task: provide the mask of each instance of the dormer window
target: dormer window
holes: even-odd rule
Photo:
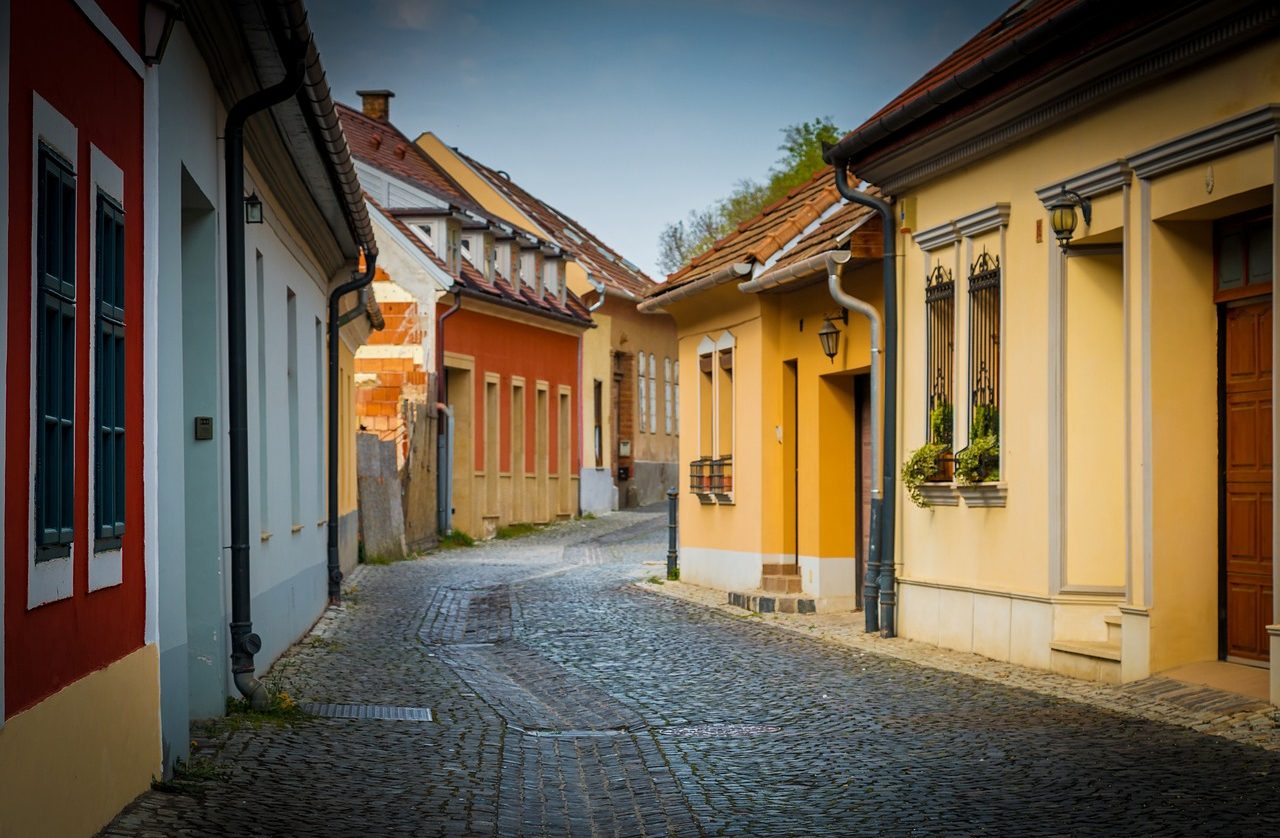
[[[485,254],[484,271],[487,281],[493,282],[496,268],[497,254],[496,246],[490,243],[486,249]]]
[[[434,245],[432,225],[428,223],[421,223],[414,225],[414,229],[425,242],[434,249]]]
[[[461,268],[461,237],[460,232],[454,225],[448,225],[446,245],[446,260],[451,272],[458,272]]]

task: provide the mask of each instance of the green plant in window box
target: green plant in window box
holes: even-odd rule
[[[998,431],[999,425],[998,409],[990,405],[979,405],[975,407],[970,436],[970,444],[955,456],[955,481],[962,486],[997,481],[999,477],[1000,456]]]
[[[901,473],[901,480],[910,500],[919,508],[928,508],[930,505],[919,489],[921,485],[936,478],[941,474],[943,466],[942,458],[950,450],[952,442],[953,408],[949,402],[944,402],[933,408],[930,413],[930,441],[912,453],[904,463]]]

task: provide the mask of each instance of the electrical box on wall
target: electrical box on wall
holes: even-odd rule
[[[194,440],[211,440],[213,437],[213,418],[208,416],[197,416],[194,420]]]
[[[628,439],[620,439],[618,445],[618,455],[621,457],[631,457],[631,441]]]
[[[617,470],[617,479],[620,481],[626,481],[630,479],[630,470],[628,466],[619,466]]]
[[[896,208],[898,214],[899,228],[899,232],[904,233],[909,233],[913,232],[916,225],[916,200],[914,196],[897,199]]]

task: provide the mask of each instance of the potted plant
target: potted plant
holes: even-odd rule
[[[988,405],[980,405],[975,407],[970,436],[970,443],[966,448],[957,453],[955,460],[955,479],[959,493],[969,507],[989,507],[1004,506],[1006,488],[996,483],[1000,478],[1000,454],[998,430],[998,408]]]
[[[913,452],[903,464],[901,479],[911,501],[920,508],[928,508],[938,499],[937,493],[929,490],[927,483],[948,483],[951,479],[951,459],[949,455],[952,442],[953,408],[949,402],[943,402],[930,411],[930,441]]]

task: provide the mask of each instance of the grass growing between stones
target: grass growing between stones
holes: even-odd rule
[[[471,547],[475,545],[475,540],[466,533],[460,530],[454,530],[446,535],[441,537],[439,541],[439,549],[450,549],[467,547]]]
[[[518,538],[533,534],[542,530],[544,526],[531,523],[522,523],[514,523],[498,528],[496,532],[495,538],[501,540],[506,540]]]
[[[223,782],[230,778],[230,771],[211,759],[193,756],[190,760],[176,759],[172,778],[168,780],[153,780],[151,784],[152,789],[164,793],[203,797],[205,784],[212,782]]]
[[[260,727],[264,725],[283,727],[308,719],[309,715],[299,708],[289,693],[283,690],[274,690],[268,687],[269,702],[267,708],[262,710],[253,709],[246,698],[228,698],[226,703],[227,713],[226,718],[215,721],[230,732],[248,727]]]
[[[410,554],[406,555],[392,556],[382,555],[366,556],[364,560],[364,564],[376,566],[385,566],[418,558],[416,555]]]

